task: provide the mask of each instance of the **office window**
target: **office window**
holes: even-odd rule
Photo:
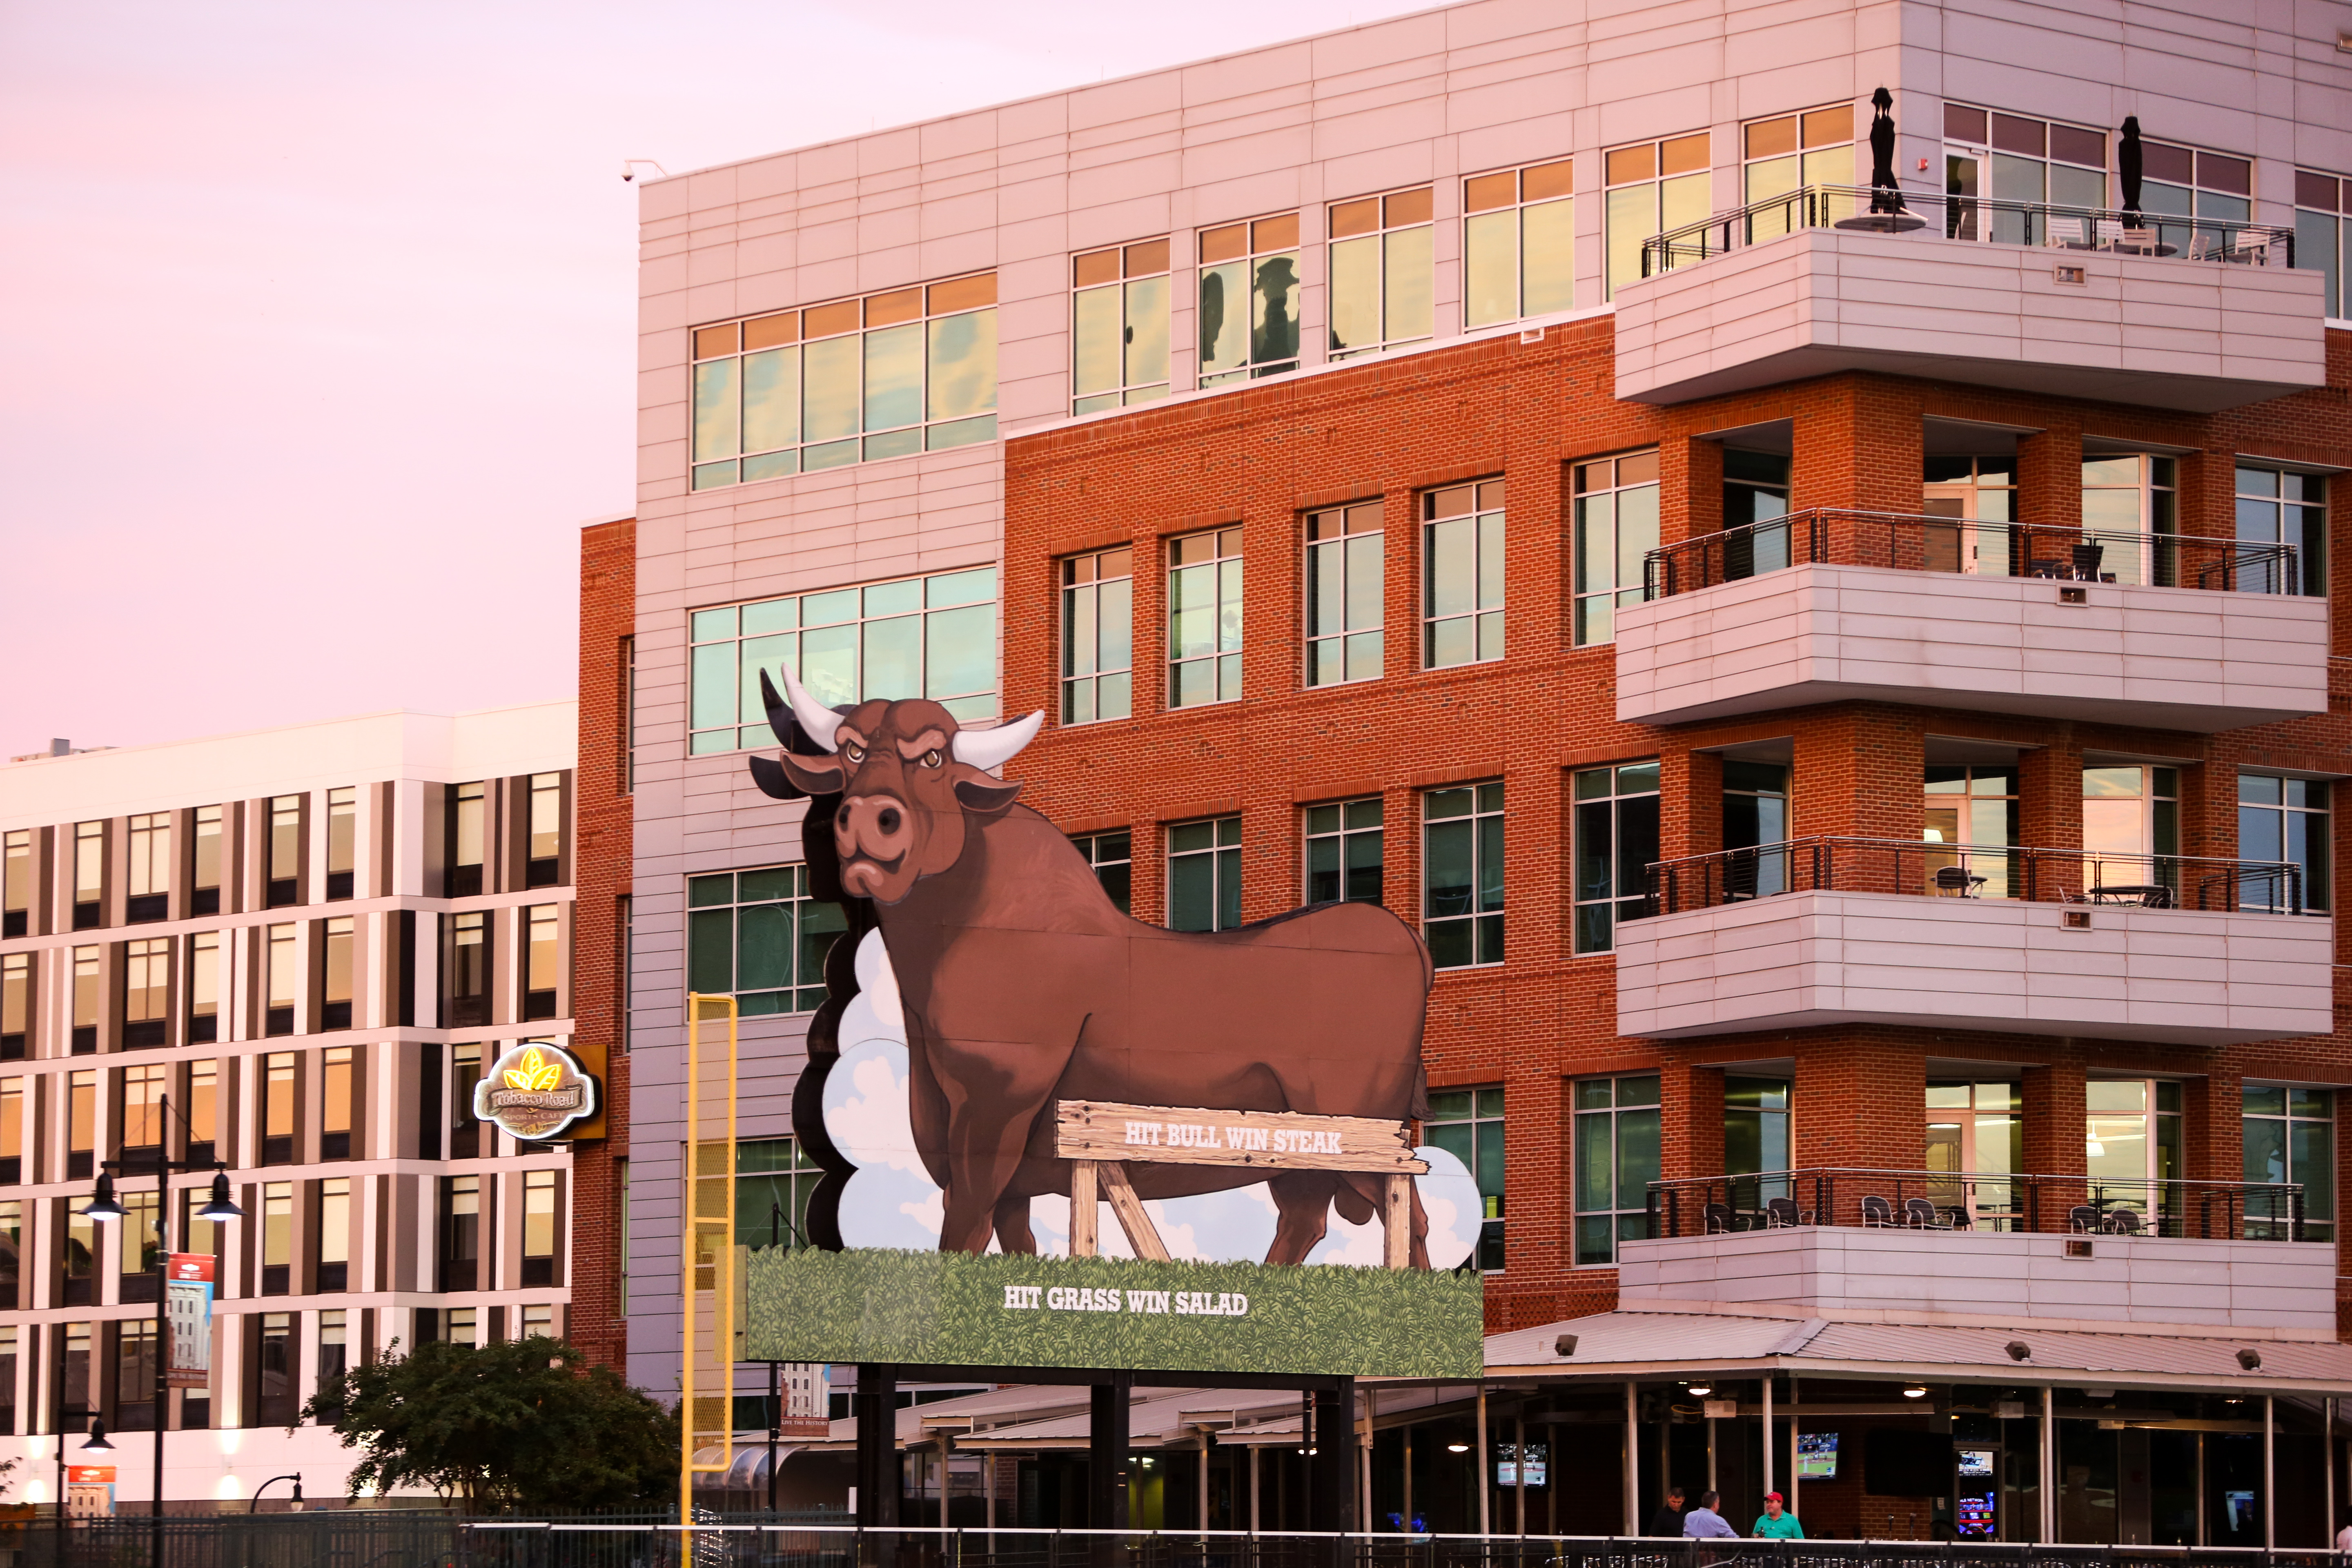
[[[1374,501],[1308,514],[1307,521],[1306,569],[1306,679],[1311,687],[1378,678],[1382,672],[1384,651],[1384,533],[1381,504]]]
[[[0,1079],[0,1184],[16,1185],[25,1182],[24,1158],[26,1142],[24,1079],[19,1076]]]
[[[1853,187],[1855,184],[1853,104],[1847,103],[1749,123],[1743,127],[1743,204],[1751,205],[1811,186]],[[1749,220],[1747,239],[1758,241],[1778,237],[1805,224],[1801,208],[1793,214],[1779,211],[1755,214]]]
[[[291,1182],[274,1182],[262,1184],[259,1259],[261,1267],[261,1294],[282,1295],[290,1293],[294,1213],[294,1189]]]
[[[1761,1173],[1784,1173],[1791,1169],[1791,1080],[1785,1078],[1766,1078],[1727,1074],[1724,1080],[1724,1171],[1727,1175],[1750,1175]],[[1785,1181],[1761,1184],[1761,1196],[1790,1196]]]
[[[156,921],[168,918],[172,858],[172,834],[169,813],[133,815],[127,821],[126,921],[131,924]]]
[[[478,1349],[479,1342],[478,1310],[472,1308],[450,1309],[447,1314],[447,1339],[450,1343]]]
[[[2303,1185],[2304,1241],[2329,1242],[2334,1239],[2333,1215],[2336,1167],[2333,1134],[2335,1095],[2332,1090],[2248,1083],[2242,1086],[2243,1180],[2253,1183],[2294,1183]],[[2261,1205],[2265,1211],[2257,1224],[2257,1203],[2249,1201],[2245,1233],[2250,1238],[2289,1239],[2291,1214],[2283,1206]]]
[[[448,868],[446,875],[446,896],[454,898],[476,896],[485,891],[483,870],[486,854],[487,805],[485,783],[478,781],[456,784],[447,795],[446,839],[448,848]]]
[[[125,1319],[116,1321],[116,1430],[126,1432],[152,1432],[156,1426],[157,1341],[152,1319]]]
[[[635,638],[632,636],[620,638],[619,658],[620,673],[619,687],[620,710],[616,728],[621,740],[620,769],[621,794],[634,794],[635,663]]]
[[[259,1315],[256,1419],[256,1425],[263,1427],[292,1426],[299,1411],[298,1350],[293,1313],[265,1313]]]
[[[1944,116],[1947,237],[2012,244],[2041,244],[2047,237],[2041,219],[2013,210],[1987,213],[1968,198],[1989,197],[1998,201],[2052,205],[2071,210],[2077,222],[2108,206],[2106,132],[1946,103]],[[2168,210],[2150,195],[2145,202],[2149,212]],[[2158,161],[2152,156],[2147,166],[2151,178],[2157,175]]]
[[[168,1068],[161,1063],[127,1068],[121,1072],[121,1141],[126,1150],[150,1151],[163,1145],[164,1131],[162,1101],[166,1092]]]
[[[557,1260],[561,1230],[556,1171],[530,1171],[524,1173],[521,1239],[521,1283],[525,1288],[558,1285]]]
[[[62,1334],[53,1341],[58,1347],[58,1376],[63,1414],[88,1415],[98,1413],[97,1385],[90,1359],[90,1323],[70,1323],[64,1325]]]
[[[740,1016],[812,1011],[824,1000],[824,960],[835,937],[846,929],[840,905],[813,900],[805,865],[688,878],[688,989],[706,994],[734,994]]]
[[[1574,1089],[1575,1196],[1575,1260],[1578,1267],[1613,1265],[1617,1241],[1647,1237],[1648,1184],[1660,1175],[1660,1079],[1655,1074],[1578,1080]]]
[[[616,1181],[616,1223],[617,1237],[616,1258],[618,1283],[616,1308],[618,1315],[626,1318],[629,1309],[630,1249],[631,1221],[630,1216],[630,1162],[625,1158],[614,1161]]]
[[[562,817],[562,792],[561,773],[531,774],[529,783],[529,833],[526,886],[531,888],[554,887],[560,882]]]
[[[74,1054],[91,1054],[97,1052],[104,1009],[102,950],[95,945],[72,948],[70,962],[72,976],[70,1050]]]
[[[478,1289],[482,1283],[478,1272],[481,1236],[480,1177],[471,1175],[441,1177],[440,1251],[440,1289],[446,1291],[466,1291]]]
[[[491,915],[479,910],[443,916],[442,1019],[443,1027],[470,1027],[488,1024],[491,973]]]
[[[267,805],[268,826],[266,846],[266,907],[281,907],[299,903],[299,879],[303,855],[302,834],[302,795],[271,797]]]
[[[1574,308],[1573,163],[1563,161],[1472,177],[1465,182],[1465,325],[1473,329]]]
[[[328,1047],[321,1054],[321,1114],[320,1159],[339,1160],[352,1158],[353,1135],[357,1123],[360,1058],[357,1047]]]
[[[1150,403],[1170,395],[1170,242],[1165,238],[1079,254],[1073,258],[1073,414]]]
[[[318,1357],[314,1387],[323,1405],[341,1405],[331,1393],[336,1382],[348,1369],[348,1321],[346,1310],[331,1310],[319,1312]]]
[[[2149,559],[2151,552],[2162,548],[2149,536],[2173,533],[2177,521],[2175,458],[2145,454],[2087,455],[2081,460],[2081,495],[2084,529],[2106,537],[2091,540],[2084,555],[2105,579],[2126,584],[2146,584],[2158,579],[2151,573],[2160,563]],[[2026,570],[2041,570],[2040,563],[2028,562]],[[2070,557],[2062,566],[2079,563]]]
[[[356,854],[357,788],[347,786],[330,789],[327,794],[326,898],[330,900],[347,900],[354,896]]]
[[[824,1173],[794,1137],[741,1141],[736,1144],[736,1244],[751,1248],[776,1245],[790,1249],[809,1246],[805,1213]]]
[[[698,329],[693,332],[693,489],[701,490],[992,440],[997,434],[997,279],[993,271]]]
[[[266,979],[265,1036],[282,1036],[295,1033],[297,1003],[304,984],[297,925],[287,923],[266,927],[263,956]]]
[[[776,745],[761,700],[760,674],[764,670],[781,695],[783,671],[789,668],[818,701],[828,706],[919,697],[938,700],[961,721],[992,718],[997,713],[995,568],[984,568],[697,611],[691,615],[691,755]]]
[[[219,932],[199,932],[188,937],[188,1042],[193,1043],[214,1043],[218,1040],[219,1011],[222,993],[221,941]]]
[[[525,1304],[520,1310],[520,1330],[518,1337],[524,1339],[533,1337],[554,1338],[554,1310],[551,1304]]]
[[[189,1126],[186,1159],[190,1163],[201,1167],[215,1163],[217,1146],[222,1142],[219,1122],[221,1107],[217,1062],[201,1059],[189,1064],[184,1109]]]
[[[1130,717],[1132,701],[1132,552],[1128,546],[1066,559],[1062,565],[1062,723],[1072,724]]]
[[[1422,654],[1424,668],[1439,668],[1498,659],[1504,655],[1505,554],[1505,482],[1498,479],[1424,493],[1422,499],[1423,632]]]
[[[16,1435],[18,1431],[16,1400],[16,1379],[18,1361],[18,1331],[14,1325],[0,1326],[0,1435]],[[14,1293],[10,1290],[5,1299],[8,1305],[14,1306]]]
[[[1309,903],[1341,901],[1381,902],[1383,898],[1383,803],[1379,796],[1307,807],[1305,813],[1307,900]]]
[[[271,1053],[261,1058],[263,1077],[261,1087],[262,1150],[261,1163],[266,1165],[295,1163],[298,1106],[297,1058],[295,1052]]]
[[[630,1049],[634,938],[632,899],[627,894],[616,898],[614,931],[617,948],[615,1031],[617,1047],[625,1052]]]
[[[90,1305],[95,1300],[95,1279],[100,1237],[97,1223],[81,1213],[79,1205],[68,1202],[66,1207],[66,1229],[62,1260],[62,1305],[79,1307]]]
[[[476,1158],[486,1152],[494,1152],[494,1142],[489,1150],[483,1149],[482,1125],[474,1115],[475,1090],[483,1075],[482,1047],[471,1044],[453,1046],[450,1109],[451,1126],[450,1152],[452,1158]]]
[[[1328,358],[1334,362],[1432,337],[1433,331],[1433,236],[1432,187],[1424,187],[1339,203],[1328,207]]]
[[[2325,595],[2327,585],[2326,480],[2325,477],[2241,462],[2234,469],[2236,537],[2242,542],[2252,544],[2286,543],[2295,547],[2300,583],[2281,569],[2273,574],[2255,568],[2240,574],[2240,589],[2258,592],[2297,591],[2308,595]]]
[[[2331,908],[2330,785],[2327,782],[2241,772],[2238,776],[2238,853],[2240,859],[2293,863],[2302,873],[2302,908],[2305,912],[2325,915]],[[2290,889],[2267,877],[2242,881],[2239,890],[2240,908],[2289,912],[2294,907]]]
[[[12,938],[28,935],[33,888],[32,831],[12,830],[0,837],[0,937]]]
[[[1433,965],[1440,969],[1501,963],[1504,960],[1504,786],[1499,781],[1423,793],[1423,926]]]
[[[1642,915],[1646,902],[1648,868],[1660,858],[1660,764],[1655,761],[1578,771],[1573,777],[1575,950],[1579,953],[1612,951],[1617,922]]]
[[[1430,1116],[1423,1130],[1423,1142],[1455,1154],[1475,1180],[1481,1198],[1483,1217],[1476,1254],[1478,1267],[1485,1272],[1499,1272],[1506,1267],[1505,1209],[1506,1203],[1504,1088],[1493,1087],[1429,1091]]]
[[[23,1224],[23,1202],[14,1200],[0,1204],[0,1310],[19,1310],[30,1304],[22,1288]],[[0,1404],[15,1405],[12,1375],[0,1374]],[[12,1353],[14,1347],[14,1328],[9,1328],[0,1344]],[[0,1436],[12,1429],[4,1421],[0,1421]]]
[[[1132,834],[1126,830],[1076,837],[1071,840],[1094,869],[1095,877],[1121,913],[1130,913]]]
[[[158,1259],[160,1208],[156,1193],[130,1184],[117,1196],[125,1213],[114,1226],[120,1274],[118,1300],[152,1303],[158,1287],[156,1270]]]
[[[2159,236],[2175,244],[2186,234],[2200,242],[2208,256],[2220,253],[2232,231],[2221,226],[2244,224],[2251,219],[2251,162],[2243,157],[2143,140],[2143,207],[2148,215],[2215,221],[2211,224],[2158,224]]]
[[[553,905],[530,906],[524,910],[525,963],[523,1018],[531,1022],[557,1017],[561,972],[560,907]]]
[[[1171,930],[1204,931],[1232,929],[1241,924],[1241,818],[1230,816],[1171,826],[1167,830],[1169,926]]]
[[[73,930],[100,928],[103,922],[104,863],[105,859],[105,822],[87,822],[75,825],[73,858]]]
[[[1199,231],[1198,384],[1203,387],[1297,369],[1299,350],[1297,216],[1294,213]]]
[[[341,1291],[349,1288],[352,1229],[352,1181],[348,1178],[328,1178],[319,1183],[317,1235],[315,1239],[316,1290],[322,1292]]]
[[[2329,174],[2298,170],[2295,175],[2296,236],[2294,254],[2296,267],[2324,272],[2323,314],[2338,320],[2352,315],[2352,308],[2344,290],[2345,258],[2352,248],[2352,183]]]
[[[0,954],[0,1059],[20,1059],[26,1056],[32,1016],[32,956],[28,953]]]
[[[121,1044],[125,1049],[162,1047],[167,1042],[167,1018],[171,996],[171,941],[168,937],[131,941],[124,944],[124,1015]]]
[[[223,855],[223,807],[216,805],[196,807],[194,815],[189,916],[203,916],[219,913]]]
[[[1701,133],[1615,149],[1605,153],[1605,284],[1611,298],[1621,286],[1642,278],[1644,241],[1654,236],[1706,219],[1711,211],[1710,136]]]
[[[320,1030],[337,1030],[352,1027],[353,1020],[353,988],[355,952],[355,921],[353,917],[337,917],[322,921],[322,978]]]
[[[1169,546],[1170,708],[1181,708],[1238,700],[1242,692],[1243,575],[1242,531],[1234,527],[1171,540]]]
[[[1576,465],[1573,528],[1574,641],[1578,647],[1613,642],[1615,608],[1643,601],[1646,553],[1659,546],[1659,458],[1655,450]]]
[[[209,1187],[190,1186],[178,1190],[180,1235],[185,1251],[218,1258],[222,1256],[222,1243],[227,1223],[203,1218],[200,1212],[209,1201]]]

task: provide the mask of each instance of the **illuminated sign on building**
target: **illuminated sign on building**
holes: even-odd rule
[[[539,1142],[553,1139],[574,1121],[591,1115],[595,1108],[595,1084],[570,1054],[546,1041],[520,1042],[498,1058],[475,1089],[474,1108],[476,1118],[494,1123],[519,1140]]]

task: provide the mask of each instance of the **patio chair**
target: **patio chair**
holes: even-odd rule
[[[2053,216],[2046,219],[2045,247],[2082,248],[2085,244],[2083,219]]]
[[[2067,575],[2067,563],[2053,558],[2033,558],[2030,560],[2027,575],[2039,578],[2062,578]]]
[[[1882,1195],[1870,1194],[1863,1197],[1861,1203],[1863,1223],[1865,1227],[1895,1227],[1896,1224],[1889,1201]]]
[[[2097,581],[2104,554],[2104,545],[2096,542],[2074,544],[2071,549],[2072,563],[2074,575],[2080,581]]]
[[[2069,1210],[2069,1230],[2077,1233],[2095,1233],[2102,1229],[2100,1213],[2095,1205],[2084,1204],[2073,1205]]]
[[[1925,1197],[1912,1197],[1905,1201],[1905,1222],[1910,1228],[1935,1229],[1940,1230],[1950,1228],[1934,1204]]]
[[[2106,1229],[2109,1234],[2119,1236],[2139,1236],[2148,1234],[2137,1212],[2127,1207],[2115,1209],[2107,1217]]]
[[[2186,258],[2191,260],[2201,260],[2213,258],[2209,254],[2208,236],[2201,231],[2191,234],[2186,253]]]
[[[1988,879],[1985,876],[1972,873],[1966,866],[1948,866],[1936,868],[1932,884],[1938,892],[1952,892],[1965,898],[1979,897],[1977,891]]]
[[[1792,1228],[1813,1224],[1815,1216],[1812,1211],[1801,1210],[1794,1199],[1787,1197],[1773,1197],[1767,1200],[1765,1207],[1768,1228]]]
[[[2122,247],[2153,254],[2159,242],[2157,229],[2145,226],[2123,227],[2118,243]]]
[[[1731,1233],[1738,1228],[1733,1211],[1727,1205],[1710,1202],[1704,1205],[1705,1232],[1709,1235]]]
[[[2229,256],[2231,260],[2256,265],[2266,265],[2269,252],[2269,235],[2242,230],[2233,237],[2230,244]]]
[[[2121,221],[2113,219],[2097,219],[2094,225],[2096,247],[2105,249],[2114,249],[2126,243],[2125,237],[2126,232]]]

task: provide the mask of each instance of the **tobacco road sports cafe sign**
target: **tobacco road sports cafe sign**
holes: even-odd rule
[[[492,1122],[518,1140],[538,1142],[553,1139],[572,1122],[593,1113],[596,1101],[594,1081],[567,1052],[547,1042],[523,1042],[500,1056],[476,1087],[473,1110],[477,1119]]]

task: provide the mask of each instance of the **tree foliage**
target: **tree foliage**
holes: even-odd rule
[[[403,1356],[395,1341],[386,1356],[326,1381],[300,1414],[335,1429],[347,1447],[362,1448],[365,1456],[350,1473],[351,1492],[425,1487],[460,1499],[470,1512],[511,1508],[576,1510],[646,1509],[664,1505],[676,1498],[679,1440],[677,1416],[563,1341],[536,1336],[478,1347],[429,1341]]]

